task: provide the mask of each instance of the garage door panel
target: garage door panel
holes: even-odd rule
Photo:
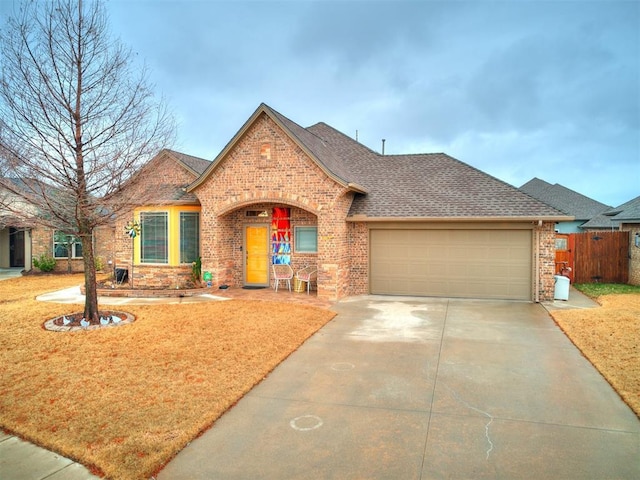
[[[371,230],[371,266],[370,287],[371,293],[483,298],[498,298],[531,300],[531,230],[491,230],[487,229],[473,230],[382,230]]]

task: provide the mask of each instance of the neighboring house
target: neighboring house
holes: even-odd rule
[[[584,228],[588,230],[609,230],[613,231],[624,230],[626,229],[621,226],[622,220],[634,219],[633,218],[638,207],[638,197],[617,207],[608,209],[598,215],[597,215],[584,224]]]
[[[212,162],[164,150],[140,171],[141,189],[157,191],[157,198],[137,207],[133,218],[118,218],[116,230],[116,263],[133,271],[136,287],[171,287],[187,283],[195,255],[202,257],[202,270],[211,274],[214,287],[269,287],[272,283],[271,264],[289,263],[295,271],[309,265],[317,267],[317,296],[334,300],[350,295],[377,294],[537,300],[552,300],[554,287],[554,229],[556,222],[571,221],[572,217],[446,154],[380,155],[322,122],[305,129],[262,103]],[[127,223],[134,220],[141,225],[140,234],[131,239],[123,233]]]
[[[611,223],[617,225],[620,231],[628,231],[630,236],[629,269],[629,279],[628,283],[634,285],[640,285],[640,196],[635,198],[617,207],[604,212],[604,216],[609,219]]]
[[[599,224],[593,223],[589,226],[589,221],[611,208],[611,207],[578,193],[559,184],[551,184],[538,178],[534,178],[529,181],[520,187],[520,190],[566,214],[575,217],[574,220],[558,222],[556,225],[556,232],[561,234],[576,233],[582,232],[589,229],[611,229],[611,222],[605,222],[603,227]]]
[[[32,252],[31,234],[35,226],[34,220],[38,213],[35,207],[8,190],[5,184],[15,187],[23,186],[23,181],[13,178],[0,178],[0,268],[22,268],[27,271],[31,270],[32,266],[31,262]],[[16,211],[22,212],[21,216],[15,215]]]
[[[11,182],[14,188],[26,189],[28,180],[1,178],[0,183],[0,268],[17,268],[22,267],[25,272],[33,269],[33,258],[38,258],[43,255],[52,257],[56,259],[55,271],[67,271],[80,272],[84,270],[81,243],[74,238],[59,231],[40,225],[37,218],[39,214],[37,207],[12,193],[2,186],[4,182]],[[94,233],[94,240],[95,256],[102,261],[105,267],[114,259],[113,244],[113,227],[100,227]]]
[[[31,246],[30,237],[32,225],[31,222],[16,218],[8,212],[4,211],[0,207],[0,268],[16,268],[20,267],[27,271],[31,269]]]

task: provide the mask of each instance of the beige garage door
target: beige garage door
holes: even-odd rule
[[[371,266],[370,291],[375,294],[435,296],[452,297],[531,300],[532,255],[531,230],[431,230],[427,229],[397,230],[372,229],[370,233],[370,262]]]

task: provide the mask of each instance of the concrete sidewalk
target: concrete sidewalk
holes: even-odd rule
[[[23,267],[14,267],[10,268],[0,268],[0,280],[5,280],[22,276]]]
[[[13,480],[90,480],[99,478],[94,476],[82,465],[62,456],[0,431],[0,479]]]

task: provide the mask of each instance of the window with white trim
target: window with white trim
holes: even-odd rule
[[[60,231],[55,231],[54,234],[53,250],[54,254],[54,258],[82,258],[82,244],[80,239],[74,235],[70,235]]]

